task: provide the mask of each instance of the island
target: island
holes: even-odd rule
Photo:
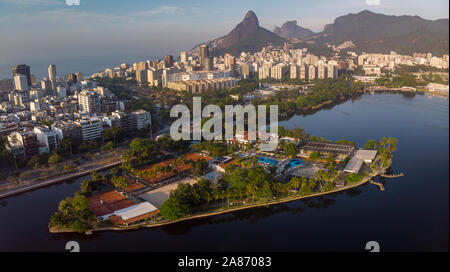
[[[78,192],[60,202],[57,210],[51,218],[49,224],[49,232],[54,233],[76,232],[90,234],[97,231],[123,231],[167,225],[182,221],[259,207],[263,207],[327,194],[331,194],[359,186],[386,172],[392,164],[393,154],[397,148],[397,138],[385,137],[378,141],[371,139],[360,149],[352,141],[344,140],[334,142],[323,138],[309,135],[301,128],[297,127],[291,130],[279,127],[279,146],[274,152],[260,152],[258,146],[261,142],[249,140],[247,131],[239,132],[233,140],[225,141],[202,141],[193,145],[188,141],[174,141],[168,136],[159,137],[155,140],[136,138],[131,142],[129,151],[122,154],[122,165],[101,174],[93,171],[90,179],[83,181]]]

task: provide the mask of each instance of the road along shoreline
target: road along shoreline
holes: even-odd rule
[[[0,192],[0,199],[19,194],[34,190],[54,184],[58,183],[75,178],[77,178],[91,174],[94,171],[101,171],[121,165],[122,161],[112,163],[105,165],[96,167],[92,169],[82,171],[68,174],[42,181],[35,182],[35,183],[10,189]]]

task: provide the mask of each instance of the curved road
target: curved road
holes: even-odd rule
[[[122,160],[116,162],[101,166],[95,167],[87,167],[92,169],[90,169],[79,171],[69,174],[53,178],[46,180],[36,182],[32,184],[18,187],[0,192],[0,199],[8,197],[13,195],[22,193],[40,188],[64,181],[69,179],[76,178],[90,174],[93,170],[100,171],[120,165],[122,162]]]

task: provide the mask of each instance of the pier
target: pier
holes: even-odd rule
[[[376,185],[381,189],[379,190],[384,191],[385,189],[384,185],[382,183],[376,182],[372,180],[368,181],[372,184]]]
[[[386,178],[394,178],[403,177],[404,175],[405,174],[401,173],[399,174],[393,175],[395,174],[389,175],[382,174],[379,176]]]

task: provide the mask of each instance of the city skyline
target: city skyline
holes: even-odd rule
[[[448,2],[435,0],[433,5],[424,5],[417,1],[408,1],[408,6],[399,1],[342,1],[334,3],[295,1],[288,0],[275,3],[262,3],[255,1],[240,3],[233,1],[226,4],[201,1],[192,1],[188,4],[177,1],[156,2],[152,1],[138,1],[133,5],[112,1],[106,7],[98,1],[82,1],[80,6],[67,6],[63,0],[16,1],[0,0],[0,22],[8,22],[8,27],[0,30],[4,42],[0,46],[0,78],[10,77],[10,66],[22,63],[28,63],[36,69],[33,73],[40,77],[50,63],[55,63],[65,72],[77,70],[90,73],[98,69],[94,62],[105,63],[106,66],[125,62],[136,61],[168,54],[178,56],[180,51],[187,50],[202,42],[227,34],[236,24],[247,10],[252,10],[259,15],[261,26],[273,31],[274,26],[280,26],[288,20],[297,20],[300,25],[316,32],[322,31],[325,24],[330,23],[337,17],[367,9],[377,13],[384,13],[390,15],[417,15],[430,20],[447,18]],[[83,67],[96,66],[90,71],[84,71]],[[119,30],[120,35],[109,35]],[[286,10],[286,6],[294,7]],[[86,59],[88,63],[81,65]]]

